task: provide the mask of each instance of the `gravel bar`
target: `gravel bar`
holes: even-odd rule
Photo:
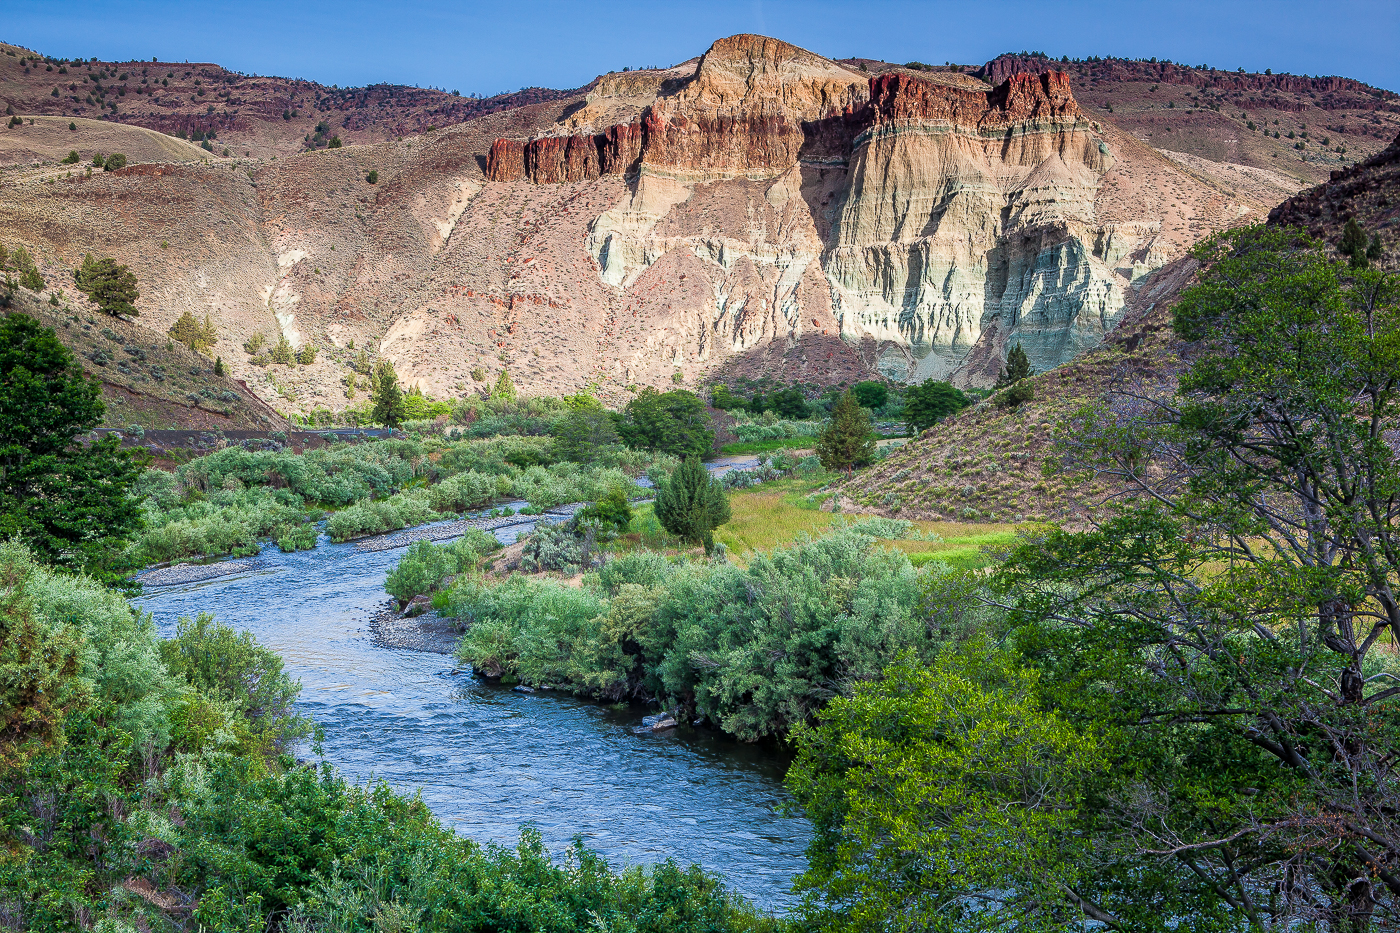
[[[260,569],[266,565],[264,561],[256,559],[239,559],[221,561],[209,564],[183,564],[146,571],[136,576],[135,580],[144,586],[163,586],[192,583],[241,572]]]
[[[378,611],[369,623],[369,628],[376,645],[386,648],[411,650],[448,655],[452,655],[461,634],[457,620],[439,617],[435,611],[430,611],[414,618],[402,618],[391,606]]]

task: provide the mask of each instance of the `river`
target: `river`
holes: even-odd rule
[[[418,794],[445,824],[478,841],[514,844],[524,824],[536,824],[552,851],[562,852],[577,834],[616,868],[673,859],[721,874],[732,888],[768,910],[791,906],[790,881],[804,866],[809,824],[778,812],[786,798],[781,783],[786,764],[772,750],[749,747],[700,730],[640,735],[631,731],[645,711],[637,707],[619,710],[553,693],[522,694],[481,682],[444,655],[381,647],[371,638],[368,621],[386,601],[382,583],[403,549],[365,552],[350,544],[332,544],[323,536],[316,549],[285,555],[270,545],[242,572],[193,583],[148,588],[137,604],[152,613],[163,635],[172,634],[178,618],[208,611],[225,624],[250,632],[284,658],[287,671],[302,682],[301,710],[325,728],[324,756],[352,780],[384,779],[401,792]],[[714,473],[743,464],[730,461],[712,465]],[[502,539],[513,539],[519,527],[499,530]]]

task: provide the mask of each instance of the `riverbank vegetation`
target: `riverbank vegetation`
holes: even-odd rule
[[[298,764],[290,752],[315,732],[290,703],[297,690],[275,655],[207,618],[188,620],[164,643],[119,594],[13,542],[0,546],[0,919],[20,928],[283,930],[536,930],[1041,931],[1083,929],[1185,933],[1389,930],[1400,922],[1400,681],[1397,512],[1400,507],[1400,276],[1333,261],[1317,243],[1291,231],[1245,228],[1199,246],[1200,282],[1179,298],[1172,327],[1191,350],[1174,383],[1129,385],[1087,404],[1060,428],[1056,470],[1113,475],[1130,492],[1101,523],[1080,528],[976,526],[959,542],[942,525],[823,513],[820,466],[788,457],[761,478],[727,479],[729,517],[708,555],[665,534],[654,508],[632,509],[623,486],[594,514],[535,534],[516,573],[484,572],[485,538],[414,546],[389,578],[396,598],[432,591],[434,607],[465,627],[458,654],[481,674],[610,701],[642,700],[741,740],[787,743],[796,754],[787,785],[815,829],[792,917],[763,918],[727,894],[715,878],[671,864],[616,874],[580,845],[556,863],[528,830],[516,849],[483,848],[446,830],[416,801]],[[142,494],[192,524],[230,514],[411,500],[431,509],[449,479],[474,472],[500,484],[641,470],[609,440],[596,461],[540,461],[556,438],[541,436],[397,441],[372,456],[353,447],[277,466],[232,452],[169,480],[143,479]],[[960,570],[947,556],[980,545],[983,566]],[[605,427],[570,417],[575,440]],[[685,426],[669,436],[683,450],[694,438]],[[564,561],[581,540],[595,551]]]
[[[330,768],[299,764],[290,753],[314,728],[294,711],[298,685],[284,673],[279,656],[206,617],[183,621],[173,639],[157,639],[149,619],[97,582],[46,569],[18,544],[0,545],[0,703],[8,723],[0,741],[0,916],[11,930],[93,929],[118,933],[158,930],[595,930],[600,928],[652,933],[771,930],[778,924],[727,894],[717,878],[672,862],[617,872],[579,844],[560,860],[548,855],[536,831],[527,829],[514,849],[479,845],[441,825],[420,801],[399,795],[382,783],[354,787]]]

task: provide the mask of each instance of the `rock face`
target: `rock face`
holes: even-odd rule
[[[832,62],[771,38],[738,35],[673,68],[610,74],[568,97],[495,112],[418,136],[270,159],[197,161],[155,148],[120,172],[57,176],[52,162],[8,169],[0,205],[0,241],[34,254],[50,283],[66,281],[88,251],[128,264],[141,282],[141,321],[161,334],[186,311],[218,328],[217,356],[278,411],[335,411],[365,403],[360,352],[392,361],[403,383],[443,399],[485,390],[506,370],[523,392],[557,394],[594,386],[611,405],[628,401],[628,387],[686,385],[735,375],[840,385],[880,370],[901,379],[946,374],[963,384],[989,384],[1018,340],[1042,370],[1097,342],[1141,293],[1143,276],[1211,231],[1258,217],[1287,195],[1226,163],[1170,159],[1102,117],[1087,117],[1061,76],[1012,74],[993,86],[967,74]],[[253,336],[318,347],[315,363],[293,367],[266,366],[246,347]],[[138,128],[107,121],[105,151],[136,152]],[[45,144],[50,160],[70,149],[66,119]],[[14,139],[41,143],[41,125],[13,129]]]
[[[686,323],[695,356],[702,361],[777,339],[791,341],[826,322],[848,345],[870,349],[868,364],[896,379],[953,378],[967,385],[995,380],[997,360],[1011,343],[1022,343],[1037,370],[1053,367],[1099,342],[1121,315],[1131,283],[1169,258],[1156,242],[1161,225],[1148,216],[1104,224],[1096,220],[1095,197],[1115,158],[1097,126],[1081,114],[1064,74],[1013,74],[993,88],[961,75],[883,74],[873,77],[779,41],[757,36],[736,36],[714,43],[687,79],[653,83],[654,98],[632,122],[585,132],[495,142],[486,174],[493,180],[564,184],[616,173],[628,178],[629,194],[594,221],[585,244],[605,284],[626,291],[668,254],[687,253],[708,267],[714,302]],[[979,342],[985,345],[979,365],[963,366]]]

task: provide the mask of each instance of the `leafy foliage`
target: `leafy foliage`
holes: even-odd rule
[[[1294,231],[1261,228],[1229,232],[1195,250],[1206,271],[1175,307],[1174,329],[1200,348],[1176,390],[1128,389],[1079,415],[1063,436],[1070,465],[1116,475],[1150,503],[1125,509],[1098,528],[1078,533],[1055,531],[1018,549],[998,582],[1023,625],[1015,638],[1028,662],[1044,672],[1045,700],[1074,724],[1114,723],[1122,730],[1097,793],[1099,811],[1081,827],[1099,855],[1084,862],[1084,897],[1131,929],[1322,928],[1353,931],[1394,923],[1400,896],[1395,749],[1400,738],[1400,665],[1378,647],[1400,620],[1393,582],[1400,573],[1393,518],[1400,493],[1400,464],[1391,438],[1400,390],[1400,279],[1331,262],[1316,243]]]
[[[499,585],[467,577],[441,596],[437,605],[469,626],[458,655],[478,669],[513,675],[528,683],[564,684],[579,694],[610,699],[643,698],[681,707],[745,741],[783,735],[853,683],[874,677],[904,649],[928,659],[944,635],[921,616],[922,580],[903,554],[879,550],[868,537],[846,530],[754,557],[745,569],[723,562],[674,562],[649,551],[610,558],[582,588],[516,576]],[[968,601],[964,592],[950,598],[940,590],[936,602]],[[944,579],[940,570],[931,567],[922,579]]]
[[[877,381],[862,381],[851,386],[850,390],[861,407],[869,409],[879,409],[885,405],[889,397],[888,387],[885,383]]]
[[[615,873],[595,854],[576,844],[563,864],[550,858],[537,831],[525,830],[516,848],[482,847],[438,823],[420,800],[399,796],[383,783],[355,788],[329,768],[298,767],[281,749],[310,728],[290,711],[297,690],[274,653],[208,619],[183,620],[174,639],[158,643],[149,622],[119,597],[84,578],[55,574],[35,564],[22,547],[0,544],[0,627],[22,638],[18,650],[6,640],[0,653],[1,711],[9,724],[21,712],[30,732],[0,738],[0,900],[7,923],[37,930],[89,928],[108,931],[189,928],[216,930],[466,930],[537,929],[570,933],[609,929],[640,933],[771,931],[777,925],[727,893],[714,877],[669,863]],[[42,661],[23,656],[39,631],[51,650]],[[195,904],[193,916],[160,908],[160,903]]]
[[[1084,845],[1076,836],[1076,818],[1090,777],[1103,760],[1094,740],[1039,704],[1034,673],[1018,669],[1013,658],[974,643],[958,651],[947,651],[929,667],[908,656],[890,667],[878,683],[856,685],[852,696],[835,698],[810,726],[800,723],[793,734],[798,755],[786,781],[815,824],[815,835],[808,849],[809,867],[795,887],[807,893],[802,909],[809,928],[837,931],[967,931],[1067,929],[1063,919],[1078,913],[1072,894]]]
[[[429,594],[441,587],[448,578],[473,568],[481,558],[499,548],[499,542],[492,536],[476,529],[469,529],[464,536],[447,545],[436,545],[427,541],[414,542],[387,577],[384,589],[403,606],[418,595]]]
[[[903,416],[915,433],[922,432],[943,419],[952,415],[971,404],[971,400],[963,393],[949,383],[929,379],[918,385],[906,388]]]
[[[713,447],[715,434],[702,401],[692,393],[681,389],[660,393],[648,386],[627,404],[617,428],[627,446],[662,452],[682,458],[703,456]]]

